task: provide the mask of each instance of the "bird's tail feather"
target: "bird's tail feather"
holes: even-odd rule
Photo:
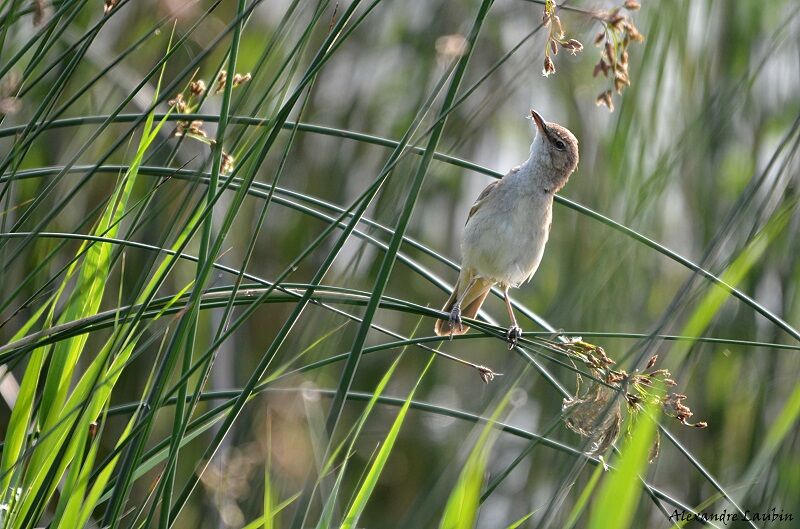
[[[450,313],[457,299],[462,296],[461,316],[468,318],[475,318],[491,288],[492,283],[482,278],[474,278],[471,272],[462,270],[453,292],[442,309],[442,311]],[[450,321],[438,319],[435,323],[434,332],[439,336],[448,336],[465,334],[469,330],[468,326],[464,324],[458,325],[453,325]],[[463,295],[464,289],[468,289]]]

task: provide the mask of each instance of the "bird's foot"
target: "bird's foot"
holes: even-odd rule
[[[452,339],[453,333],[457,327],[460,333],[462,329],[461,310],[459,306],[454,306],[451,311],[449,319],[450,329],[450,339]]]
[[[474,367],[478,368],[477,369],[480,377],[483,382],[488,385],[494,378],[496,376],[502,376],[502,373],[496,373],[491,369],[483,365],[479,365]]]
[[[506,337],[508,344],[508,349],[510,350],[517,346],[519,340],[522,336],[522,331],[520,327],[516,325],[512,325],[508,330]]]

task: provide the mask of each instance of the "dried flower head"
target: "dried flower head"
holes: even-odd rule
[[[578,55],[576,54],[584,49],[582,43],[575,39],[570,39],[565,42],[560,43],[562,47],[570,51],[574,55]]]
[[[499,373],[495,373],[492,369],[482,365],[478,365],[477,367],[481,380],[487,385],[497,376],[503,375]]]
[[[679,393],[671,393],[663,399],[662,408],[665,414],[676,419],[682,424],[699,428],[703,428],[707,427],[707,423],[704,420],[696,423],[689,423],[688,419],[694,415],[690,408],[683,403],[687,396]]]
[[[108,15],[114,8],[118,3],[119,0],[104,0],[104,15]]]
[[[224,91],[227,81],[228,75],[226,70],[221,70],[216,79],[214,93],[218,94]],[[232,79],[232,88],[236,88],[252,79],[252,75],[249,73],[243,74],[235,73]]]
[[[542,74],[546,77],[555,72],[555,66],[551,56],[557,56],[559,46],[569,51],[574,55],[583,50],[583,45],[577,40],[572,38],[567,39],[563,26],[560,19],[555,13],[556,9],[556,3],[552,0],[546,0],[543,12],[542,23],[544,27],[548,28],[548,35],[544,51],[544,65]]]
[[[542,73],[543,76],[547,77],[551,74],[555,73],[555,67],[553,62],[549,56],[545,56]]]
[[[250,81],[252,78],[252,76],[249,72],[245,74],[240,74],[238,73],[234,74],[233,81],[233,87],[235,88],[240,86],[245,83]]]
[[[186,102],[182,93],[178,93],[174,98],[169,100],[168,103],[169,106],[174,108],[177,113],[186,113],[188,107]]]
[[[189,86],[189,91],[192,96],[199,97],[205,93],[206,89],[206,83],[202,80],[198,80],[190,83]]]
[[[568,428],[591,441],[589,455],[601,455],[611,446],[618,436],[622,422],[622,415],[619,401],[615,402],[616,393],[613,389],[594,383],[584,394],[563,400],[562,411],[565,423]]]
[[[592,441],[591,455],[601,455],[618,436],[623,416],[623,409],[633,420],[647,405],[659,407],[667,416],[677,419],[681,424],[703,429],[708,425],[703,421],[692,423],[688,422],[693,412],[683,403],[687,396],[677,393],[670,393],[664,388],[677,385],[668,369],[654,369],[659,355],[653,355],[648,361],[644,370],[629,373],[624,370],[613,368],[614,362],[606,353],[603,348],[577,338],[558,342],[549,342],[550,349],[565,355],[573,362],[581,363],[588,368],[593,380],[585,392],[576,391],[576,396],[565,400],[562,406],[566,426],[571,430]],[[651,451],[651,460],[658,455],[659,441],[657,437]],[[629,432],[633,423],[628,420]],[[578,376],[579,385],[582,378]]]
[[[631,42],[643,42],[644,36],[638,31],[629,13],[640,8],[640,3],[635,0],[625,0],[620,6],[607,11],[593,12],[591,16],[602,24],[604,28],[594,37],[594,44],[601,48],[600,56],[593,69],[593,76],[596,77],[601,74],[609,80],[611,88],[600,93],[596,99],[597,104],[606,106],[612,112],[614,108],[613,93],[621,94],[631,83],[630,75],[628,71],[628,47]],[[544,50],[544,66],[542,72],[545,78],[556,71],[552,57],[557,56],[559,46],[576,55],[583,50],[583,43],[573,38],[567,38],[561,20],[556,14],[557,5],[554,0],[545,0],[542,18],[542,25],[549,30]]]
[[[224,89],[227,82],[227,70],[220,70],[215,82],[215,86],[214,93],[216,94],[221,93]]]
[[[595,45],[601,48],[600,56],[592,74],[596,76],[602,73],[610,82],[614,91],[620,94],[631,84],[628,69],[628,47],[631,42],[642,42],[644,37],[635,26],[630,16],[622,11],[623,8],[629,11],[637,10],[641,4],[632,0],[628,0],[620,7],[604,12],[598,13],[596,17],[604,26],[603,30],[598,33],[594,41]],[[596,100],[598,105],[605,105],[612,112],[614,108],[611,89],[600,93]]]
[[[596,101],[595,100],[597,106],[603,105],[607,106],[610,112],[613,112],[614,108],[614,104],[613,103],[611,90],[606,90],[597,96]]]
[[[207,137],[206,132],[202,129],[203,125],[203,121],[199,120],[195,120],[190,123],[190,125],[187,132],[198,135],[203,137]]]

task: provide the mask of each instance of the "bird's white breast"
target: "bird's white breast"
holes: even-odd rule
[[[496,282],[512,286],[518,285],[533,275],[541,262],[548,236],[552,217],[552,195],[526,186],[509,179],[497,187],[466,224],[462,244],[462,264],[473,269],[477,275]]]

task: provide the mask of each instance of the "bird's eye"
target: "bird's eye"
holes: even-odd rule
[[[564,150],[565,148],[565,144],[564,142],[560,140],[556,140],[555,145],[558,150]]]

